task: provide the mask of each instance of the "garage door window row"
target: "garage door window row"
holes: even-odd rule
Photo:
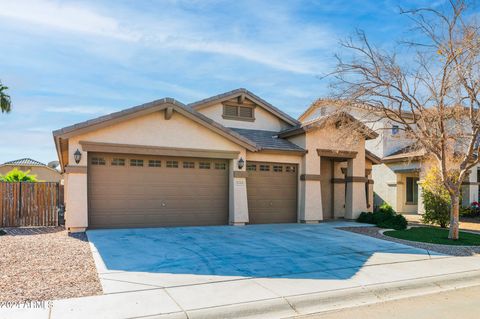
[[[272,170],[274,172],[288,172],[295,173],[296,171],[296,166],[292,165],[281,165],[277,164],[273,165],[263,164],[256,165],[258,164],[247,164],[246,170],[249,171],[260,171],[268,172]]]
[[[107,162],[105,158],[101,157],[92,157],[90,162],[93,165],[107,166]],[[126,159],[122,158],[112,158],[110,162],[110,166],[126,166]],[[144,159],[129,159],[129,165],[133,167],[144,167]],[[173,160],[166,160],[165,163],[165,167],[170,168],[179,168],[179,161]],[[198,169],[212,169],[212,162],[202,161],[198,163]],[[196,168],[196,163],[192,161],[182,161],[182,167],[186,169],[192,169]],[[162,167],[162,160],[148,160],[148,167]],[[226,163],[221,163],[215,162],[213,167],[217,170],[226,170],[227,168]]]

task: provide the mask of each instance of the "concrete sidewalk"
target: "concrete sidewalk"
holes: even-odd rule
[[[450,257],[407,246],[333,229],[336,224],[310,228],[306,226],[294,227],[295,231],[302,229],[312,229],[322,234],[330,232],[338,237],[337,250],[344,246],[347,238],[352,244],[341,253],[325,246],[326,254],[305,255],[305,264],[298,262],[295,267],[301,270],[283,275],[257,276],[204,274],[203,268],[198,273],[186,272],[185,264],[179,273],[147,271],[129,271],[110,268],[105,265],[106,252],[100,253],[92,243],[94,257],[105,295],[54,301],[52,309],[0,309],[0,318],[137,318],[141,317],[152,318],[283,318],[326,311],[466,287],[480,284],[480,258],[476,256],[466,257]],[[118,251],[109,251],[110,259],[127,258]],[[231,269],[222,269],[225,265],[214,264],[212,269],[219,268],[231,275]],[[305,271],[316,265],[320,265],[322,270]],[[116,245],[121,247],[130,245],[125,240]],[[363,247],[363,250],[352,250],[351,247]],[[149,261],[146,255],[141,265]],[[179,258],[178,252],[172,251],[176,256],[175,260]],[[198,257],[199,251],[191,253]],[[283,256],[277,255],[281,262]],[[378,247],[373,252],[371,247]],[[157,240],[157,236],[150,239]]]
[[[55,319],[66,318],[190,318],[285,318],[363,305],[461,288],[480,285],[480,257],[453,257],[365,266],[358,275],[349,280],[327,280],[301,279],[263,278],[248,278],[214,282],[187,286],[174,286],[166,288],[156,288],[97,296],[54,301],[52,309],[0,309],[0,318],[51,318]],[[412,268],[418,270],[409,276],[404,275],[412,272]]]

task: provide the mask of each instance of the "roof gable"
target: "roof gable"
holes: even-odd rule
[[[279,133],[278,137],[284,138],[302,134],[310,130],[322,127],[331,121],[342,120],[346,120],[355,123],[357,126],[354,128],[359,131],[364,135],[366,139],[373,139],[378,137],[378,133],[375,132],[363,123],[348,113],[344,112],[339,112],[330,114],[316,118],[310,121],[302,123],[302,124],[292,128],[283,131]]]
[[[215,104],[221,103],[229,101],[237,101],[243,103],[244,99],[264,109],[276,117],[280,119],[290,125],[295,126],[301,123],[295,119],[271,104],[249,91],[243,88],[241,88],[210,97],[187,105],[192,109],[197,110],[211,106]]]
[[[150,114],[155,112],[164,111],[165,117],[170,116],[174,111],[215,132],[229,140],[245,148],[250,151],[254,151],[258,150],[256,143],[226,127],[173,99],[169,98],[165,98],[140,105],[93,119],[62,128],[53,132],[57,153],[63,167],[68,159],[65,149],[68,145],[68,139],[72,137],[101,129],[119,123]]]

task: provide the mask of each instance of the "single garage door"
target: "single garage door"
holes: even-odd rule
[[[89,197],[89,227],[94,228],[142,227],[164,226],[223,225],[228,223],[228,160],[143,156],[119,154],[111,154],[91,153],[89,157],[88,173]]]
[[[293,223],[297,222],[297,186],[298,182],[297,175],[298,170],[297,165],[291,164],[256,162],[247,161],[247,168],[248,173],[247,182],[247,192],[250,224],[281,223]]]

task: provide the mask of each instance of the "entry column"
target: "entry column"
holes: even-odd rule
[[[365,175],[365,164],[364,157],[360,154],[354,158],[348,160],[348,164],[346,180],[347,189],[346,196],[346,206],[345,219],[355,219],[359,216],[362,211],[367,211],[367,203],[365,189],[365,183],[368,182],[368,178]]]
[[[302,168],[302,173],[300,176],[300,187],[301,201],[299,218],[300,222],[307,223],[317,223],[323,219],[323,215],[321,195],[320,166],[321,157],[313,152],[312,153],[308,153],[304,156]]]
[[[230,160],[229,167],[229,171],[230,175],[229,180],[229,223],[232,225],[244,225],[249,222],[248,206],[246,180],[247,174],[246,169],[245,154],[241,154],[237,159]]]

